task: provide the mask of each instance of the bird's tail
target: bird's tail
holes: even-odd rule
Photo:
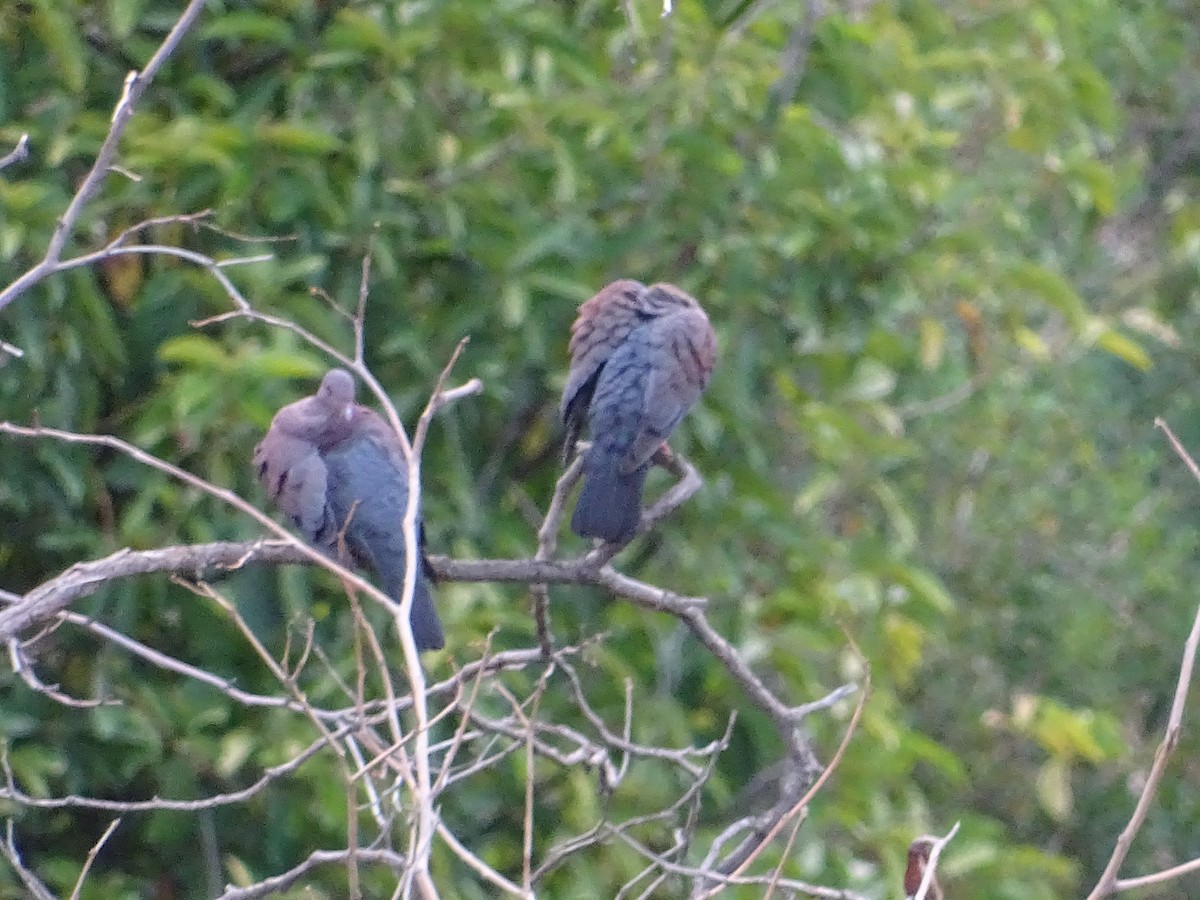
[[[417,648],[422,651],[443,649],[445,643],[443,630],[433,602],[426,576],[418,569],[410,615],[410,620],[414,638]],[[388,586],[388,594],[398,601],[403,595],[403,570],[395,583]]]
[[[584,482],[571,522],[571,529],[580,537],[596,537],[612,543],[619,543],[631,539],[640,520],[641,499],[648,466],[643,466],[630,473],[621,472],[620,457],[615,454],[599,452],[594,448],[588,451]]]

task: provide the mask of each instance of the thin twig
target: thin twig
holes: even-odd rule
[[[24,865],[20,854],[15,845],[14,833],[12,820],[8,819],[6,823],[6,837],[4,842],[0,844],[0,854],[6,858],[31,896],[36,900],[57,900],[51,891],[40,881],[35,874]]]
[[[255,900],[277,894],[296,884],[313,870],[323,865],[342,864],[352,851],[362,863],[385,865],[397,872],[407,869],[407,861],[403,855],[393,850],[382,848],[348,848],[339,850],[314,850],[305,860],[283,873],[248,886],[242,887],[229,886],[216,900]]]
[[[12,151],[0,158],[0,171],[9,166],[25,160],[29,154],[28,146],[29,142],[29,134],[23,133]]]
[[[75,886],[70,896],[70,900],[78,900],[85,880],[89,870],[94,862],[103,846],[119,825],[122,819],[118,818],[112,821],[90,850],[76,882]]]
[[[1183,713],[1189,690],[1198,649],[1200,645],[1200,607],[1198,607],[1189,635],[1186,641],[1175,692],[1164,736],[1157,748],[1152,766],[1129,822],[1118,837],[1112,854],[1096,885],[1088,896],[1088,900],[1095,900],[1116,893],[1119,871],[1148,813],[1168,762],[1177,744],[1182,726]],[[1164,420],[1157,417],[1154,423],[1166,436],[1173,449],[1195,478],[1200,482],[1200,468]]]
[[[73,233],[83,209],[98,191],[114,162],[119,143],[134,113],[137,102],[152,82],[159,69],[175,51],[206,5],[206,0],[191,0],[141,72],[133,71],[126,77],[122,94],[111,116],[111,126],[90,168],[55,227],[42,260],[10,284],[0,292],[0,311],[46,277],[58,271],[62,252]]]
[[[956,822],[946,835],[932,842],[922,879],[913,900],[925,900],[934,882],[936,867],[939,858],[942,851],[958,832],[961,822]]]

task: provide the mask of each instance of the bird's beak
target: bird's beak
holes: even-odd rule
[[[347,405],[344,411],[343,416],[346,421],[350,421],[352,419],[353,409],[352,405]]]

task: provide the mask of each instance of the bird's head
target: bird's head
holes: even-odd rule
[[[355,383],[350,373],[344,369],[336,368],[329,371],[324,377],[317,393],[317,401],[332,414],[348,420],[352,417],[355,394]]]

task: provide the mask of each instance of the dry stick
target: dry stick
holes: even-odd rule
[[[932,843],[922,879],[913,900],[925,900],[934,880],[935,872],[938,859],[943,849],[957,833],[960,827],[961,822],[956,822],[946,835]]]
[[[354,696],[356,715],[359,720],[365,719],[365,689],[366,671],[362,649],[362,631],[368,628],[356,594],[351,588],[347,588],[346,593],[351,606],[354,625],[353,645],[356,677]],[[347,810],[347,848],[356,851],[360,843],[358,833],[358,815],[355,786],[355,775],[351,773],[345,782]],[[352,900],[361,900],[361,881],[357,854],[353,852],[347,858],[348,891]],[[364,779],[363,786],[378,824],[383,828],[382,810],[372,790],[370,779]],[[347,741],[348,750],[354,758],[355,763],[361,770],[362,764],[357,752],[357,747],[352,738]],[[385,670],[381,675],[390,686],[390,678]],[[344,538],[339,535],[339,542],[344,543]]]
[[[408,790],[415,796],[419,787],[414,777],[412,763],[409,759],[405,745],[406,738],[398,714],[399,708],[387,665],[386,656],[376,634],[373,629],[367,629],[365,633],[374,660],[380,671],[386,698],[385,713],[393,741],[392,746],[376,750],[377,758],[382,757],[386,758],[393,769],[397,769]],[[398,764],[391,761],[393,756],[398,757]],[[375,764],[374,759],[367,769]]]
[[[155,666],[190,678],[213,687],[236,702],[249,707],[282,707],[301,711],[294,701],[283,697],[254,694],[238,688],[229,680],[172,657],[137,641],[112,628],[79,613],[65,611],[55,614],[59,620],[82,627],[100,638],[125,649]],[[324,710],[316,710],[324,719],[342,714]]]
[[[533,895],[506,878],[483,861],[460,842],[438,817],[436,823],[437,833],[458,857],[486,880],[504,890],[522,897],[532,898]],[[378,758],[386,766],[396,769],[400,766],[388,752],[382,752]]]
[[[1149,875],[1117,880],[1113,886],[1114,893],[1160,884],[1200,870],[1200,857],[1185,863]]]
[[[718,856],[720,845],[732,835],[751,827],[754,831],[741,844],[724,859],[717,869],[724,872],[734,870],[734,874],[743,872],[774,838],[792,816],[797,816],[797,826],[807,813],[807,805],[837,768],[856,729],[869,695],[870,675],[868,667],[860,697],[841,742],[833,758],[808,789],[789,809],[786,782],[781,781],[780,799],[764,817],[736,822],[714,840],[702,869],[707,867]],[[854,691],[855,685],[851,683],[834,690],[823,698],[795,708],[794,712],[800,717],[831,706]],[[843,631],[855,655],[865,664],[865,660],[848,630],[843,627]],[[797,761],[794,757],[791,761],[795,765]],[[786,855],[779,861],[781,866]]]
[[[1184,710],[1200,641],[1200,607],[1186,642],[1175,692],[1165,733],[1156,750],[1151,770],[1130,820],[1117,839],[1112,856],[1088,898],[1094,900],[1110,895],[1124,888],[1118,887],[1118,873],[1148,813],[1159,783],[1179,738]],[[1196,479],[1200,482],[1200,468],[1163,419],[1157,417],[1154,423],[1166,436],[1173,449]]]
[[[223,542],[172,546],[143,551],[123,549],[101,559],[77,563],[30,591],[0,612],[0,639],[6,639],[37,624],[50,620],[77,600],[90,596],[113,581],[153,573],[172,573],[201,578],[249,565],[303,564],[321,566],[344,578],[351,574],[350,583],[377,599],[374,587],[305,544],[241,499],[234,505],[286,539],[245,542]],[[457,560],[431,554],[427,558],[438,579],[449,582],[538,583],[588,585],[607,588],[613,593],[646,608],[675,615],[707,604],[705,599],[684,597],[623,575],[608,567],[597,569],[581,558],[539,561],[531,559]],[[131,446],[108,436],[79,435],[42,428],[27,428],[0,421],[0,432],[33,437],[48,436],[79,443],[93,443],[125,449]],[[222,499],[237,496],[197,479],[201,489]],[[167,464],[147,463],[173,475],[183,471]],[[150,456],[133,447],[136,459]],[[183,472],[184,480],[195,477]]]
[[[244,637],[278,681],[292,696],[325,739],[328,745],[345,765],[345,751],[332,733],[321,719],[315,713],[305,694],[290,674],[281,667],[229,600],[209,584],[202,582],[192,584],[176,579],[177,583],[213,601],[226,613],[242,633]]]
[[[504,877],[461,843],[458,839],[439,819],[437,823],[438,834],[447,845],[465,862],[479,874],[496,886],[517,896],[533,900],[534,894]]]
[[[34,873],[24,866],[20,854],[15,845],[12,820],[8,819],[6,823],[6,840],[0,844],[0,853],[9,861],[19,878],[34,900],[56,900],[53,894],[37,877]]]
[[[834,755],[824,770],[800,799],[785,813],[779,818],[763,838],[732,872],[734,876],[741,875],[774,839],[791,818],[802,814],[811,800],[837,769],[857,728],[870,693],[870,679],[869,674],[864,681],[860,696],[842,739]]]
[[[577,456],[556,483],[552,498],[537,536],[538,544],[534,559],[539,561],[552,559],[557,551],[557,537],[567,498],[582,472],[583,456]],[[545,582],[530,584],[537,639],[546,659],[551,659],[554,649],[548,614],[549,588]]]
[[[78,900],[85,880],[89,870],[103,846],[122,821],[118,818],[112,821],[90,850],[76,882],[75,886],[70,896],[70,900]]]
[[[351,318],[354,341],[354,358],[356,363],[365,368],[365,313],[369,292],[369,279],[372,257],[369,248],[362,258],[360,277],[360,282],[356,312]]]
[[[85,628],[100,638],[125,649],[155,666],[195,680],[214,688],[239,704],[249,707],[284,708],[303,713],[302,707],[291,698],[256,694],[240,689],[228,679],[164,654],[80,613],[61,611],[53,614],[59,620]],[[428,693],[432,696],[459,690],[461,681],[472,678],[476,694],[484,675],[512,668],[522,668],[540,660],[540,650],[507,650],[499,653],[485,652],[484,657],[460,668],[456,674],[430,687]],[[152,569],[147,571],[188,572],[202,577],[210,566],[222,568],[221,562],[213,562],[212,550],[235,561],[245,562],[245,547],[254,545],[230,544],[211,544],[158,550],[145,552],[160,557],[169,551],[187,551],[186,557],[204,558],[207,562],[195,564],[178,559],[165,569]],[[333,710],[314,708],[314,712],[324,720],[341,721],[356,709]],[[269,546],[288,552],[287,561],[305,561],[302,556],[291,559],[292,547],[279,541]],[[19,603],[21,596],[0,590],[0,603]],[[124,563],[137,562],[137,555],[123,552],[118,555]],[[559,654],[575,654],[579,648],[567,647],[560,650]],[[405,698],[399,698],[395,704],[401,709],[405,709]],[[366,703],[367,710],[377,709],[381,703]],[[125,573],[112,577],[124,577]]]
[[[205,269],[220,285],[227,295],[236,300],[243,295],[222,270],[235,266],[268,261],[274,258],[272,254],[263,254],[219,260],[202,253],[182,248],[156,244],[139,244],[106,248],[61,262],[56,265],[55,271],[59,272],[87,266],[118,256],[137,255],[167,256],[181,259]]]
[[[49,685],[42,682],[35,672],[31,661],[27,659],[20,642],[14,638],[9,640],[9,655],[13,670],[31,690],[40,693],[65,706],[75,708],[90,709],[102,706],[112,706],[121,705],[119,700],[111,699],[81,699],[72,697],[59,690],[59,685]]]
[[[460,341],[440,375],[429,400],[420,417],[410,446],[391,402],[386,404],[405,455],[409,487],[402,526],[407,561],[400,604],[392,609],[409,673],[416,729],[415,756],[418,791],[415,798],[418,804],[417,837],[412,859],[418,881],[425,897],[436,897],[437,893],[429,873],[429,862],[438,818],[433,805],[429,759],[428,715],[425,679],[410,620],[420,562],[420,548],[418,539],[419,489],[421,482],[420,457],[433,415],[443,403],[442,397],[451,372],[469,339],[465,337]],[[367,273],[364,266],[364,290]]]
[[[522,884],[526,891],[531,891],[532,884],[531,880],[534,824],[535,744],[537,715],[542,697],[555,666],[547,666],[534,688],[530,712],[525,714],[520,703],[510,694],[498,680],[497,685],[499,689],[510,701],[515,714],[519,719],[526,733],[524,742],[525,750],[526,781],[524,803],[522,852]]]
[[[0,798],[31,808],[48,809],[78,808],[109,811],[125,814],[152,811],[173,811],[194,812],[243,802],[259,794],[269,783],[295,771],[327,745],[323,736],[315,741],[290,760],[264,770],[263,775],[252,784],[242,789],[195,800],[177,800],[156,797],[143,801],[121,801],[72,795],[52,798],[35,797],[24,793],[16,786],[15,777],[7,757],[7,748],[0,744],[0,768],[5,778],[5,786],[0,788]],[[333,734],[340,738],[351,730],[351,726],[345,725]]]
[[[711,777],[720,756],[728,747],[736,720],[736,715],[731,715],[722,738],[696,750],[689,748],[676,752],[675,764],[691,773],[692,769],[687,766],[686,754],[707,755],[707,763],[683,793],[664,809],[644,815],[633,817],[615,825],[601,817],[592,828],[583,833],[563,841],[551,849],[532,876],[535,882],[562,862],[567,857],[592,845],[597,844],[610,835],[664,820],[674,815],[686,805],[692,804],[694,816],[701,792]],[[611,762],[593,757],[588,761],[589,767],[600,768],[602,762],[606,768],[601,770],[602,783],[612,785],[618,780],[615,775],[605,773],[611,766]],[[649,748],[652,756],[657,755],[659,748]],[[630,745],[641,749],[640,745]]]
[[[702,614],[703,599],[683,597],[620,574],[607,565],[599,569],[585,565],[584,560],[486,560],[456,561],[431,556],[430,563],[441,578],[451,581],[536,582],[597,585],[644,607],[678,616],[719,660],[756,706],[768,714],[801,764],[815,772],[819,767],[806,740],[796,732],[796,726],[807,714],[832,704],[854,688],[848,685],[813,703],[790,708],[774,695]],[[331,562],[288,536],[287,546],[274,543],[198,545],[193,555],[190,548],[168,548],[149,559],[146,554],[118,553],[98,567],[95,563],[83,563],[31,592],[21,604],[0,612],[0,637],[17,622],[22,627],[44,619],[108,580],[103,570],[119,569],[123,575],[168,570],[174,567],[228,565],[258,561],[316,563],[330,568]],[[37,436],[48,430],[19,428],[0,422],[0,431]],[[267,519],[273,530],[283,531]],[[351,574],[339,569],[339,576]]]
[[[19,139],[14,149],[0,158],[0,170],[17,163],[25,160],[29,154],[28,148],[29,138],[28,134],[24,132]]]
[[[780,855],[780,860],[772,871],[771,880],[762,900],[770,900],[778,886],[778,882],[782,875],[784,865],[790,853],[800,829],[806,817],[807,810],[803,809],[795,818],[783,850]]]
[[[43,259],[0,292],[0,310],[46,277],[57,271],[62,252],[74,230],[82,210],[99,189],[114,161],[120,140],[134,113],[135,106],[161,67],[174,52],[205,6],[207,0],[190,0],[170,31],[141,72],[132,71],[127,75],[121,96],[112,114],[110,128],[92,165],[53,231]]]
[[[277,894],[294,885],[316,868],[323,865],[343,863],[352,851],[348,849],[328,851],[313,851],[304,861],[285,872],[252,885],[240,888],[229,885],[216,900],[255,900]],[[386,865],[396,871],[402,871],[408,866],[404,855],[392,850],[380,848],[358,848],[354,851],[362,862]]]
[[[438,794],[445,786],[454,760],[463,743],[469,721],[469,714],[459,716],[459,722],[452,739],[444,754],[442,766],[432,789]],[[447,710],[462,708],[469,710],[473,709],[477,702],[486,669],[481,666],[478,677],[472,680],[471,690],[465,705],[461,703],[462,695],[461,681],[457,697],[447,705]],[[488,660],[492,654],[492,645],[497,629],[493,628],[486,639],[481,657],[481,662]]]
[[[245,622],[232,603],[209,585],[202,583],[196,587],[203,594],[218,603],[232,619],[281,684],[292,696],[325,737],[328,745],[336,753],[347,794],[348,818],[348,854],[346,859],[349,894],[352,898],[361,896],[360,890],[356,808],[353,799],[354,781],[346,751],[315,713],[312,706],[293,675],[281,667]]]
[[[607,566],[595,570],[582,560],[453,560],[430,556],[430,563],[438,576],[447,581],[588,584],[605,587],[613,593],[645,607],[678,616],[723,665],[756,705],[770,716],[791,750],[800,752],[803,763],[817,766],[810,747],[794,730],[807,714],[831,705],[856,688],[850,684],[813,703],[790,707],[774,695],[703,615],[704,599],[683,597],[621,574]],[[235,496],[222,491],[217,495],[233,497],[237,505],[288,539],[286,543],[214,544],[169,548],[141,553],[123,551],[97,563],[82,563],[30,592],[22,602],[0,612],[0,638],[51,616],[80,597],[88,595],[112,578],[155,571],[187,571],[189,567],[204,568],[253,562],[296,562],[323,565],[375,596],[378,592],[365,582],[308,548]],[[74,435],[49,429],[27,429],[0,422],[0,431],[30,436],[47,436],[112,445],[115,439]],[[115,446],[122,449],[130,446],[118,441]]]
[[[750,885],[764,887],[774,883],[779,887],[810,896],[832,900],[869,900],[862,895],[846,889],[829,888],[793,879],[776,879],[771,876],[754,877],[742,876],[736,878],[727,875],[702,872],[697,868],[673,862],[660,853],[656,853],[628,834],[623,831],[614,830],[610,833],[645,858],[655,860],[665,869],[674,874],[694,879],[707,875],[722,882],[724,886]]]

